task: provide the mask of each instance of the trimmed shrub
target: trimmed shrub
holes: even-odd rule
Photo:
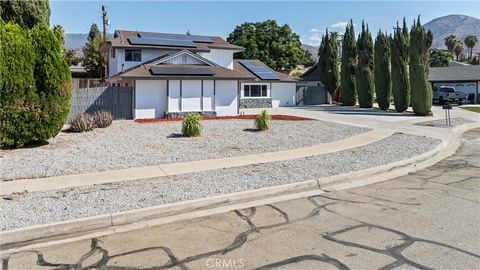
[[[36,91],[39,98],[39,104],[41,112],[41,117],[36,123],[36,127],[34,131],[34,135],[37,140],[45,141],[52,137],[56,136],[61,130],[67,119],[71,98],[72,88],[71,81],[71,73],[68,65],[62,54],[61,44],[53,31],[49,29],[46,25],[37,24],[29,33],[35,53],[34,62],[34,72]]]
[[[34,54],[32,45],[25,32],[21,27],[13,23],[6,23],[0,20],[0,127],[0,147],[20,147],[34,139],[35,122],[41,117],[41,111],[38,102],[38,97],[35,92],[35,82],[33,74],[34,67],[32,59],[34,59]]]
[[[374,76],[376,96],[377,102],[380,109],[384,110],[388,110],[390,106],[391,98],[391,89],[392,87],[390,66],[391,56],[389,40],[388,36],[379,31],[376,38],[374,52],[375,53],[374,60]]]
[[[188,117],[183,120],[182,125],[182,135],[185,137],[196,137],[201,135],[202,126],[201,125],[201,116],[197,114],[193,113],[190,113]]]
[[[343,106],[354,106],[356,103],[356,84],[355,80],[357,59],[357,55],[355,37],[353,22],[351,20],[346,29],[342,45],[342,53],[341,72],[340,95],[341,102]]]
[[[411,96],[411,103],[414,113],[417,115],[425,116],[431,114],[432,100],[432,89],[430,84],[428,81],[428,51],[432,43],[433,37],[432,32],[423,27],[420,22],[420,16],[418,19],[413,25],[410,34],[410,47],[409,51],[410,55],[410,63],[409,68]]]
[[[269,129],[272,118],[271,117],[267,112],[268,111],[264,110],[259,114],[257,115],[254,122],[256,129],[260,131],[264,131]]]
[[[111,125],[112,121],[113,121],[113,117],[110,111],[98,111],[93,114],[93,120],[95,129],[96,128],[105,128]]]
[[[391,40],[391,51],[392,55],[391,60],[392,86],[392,92],[396,111],[403,112],[408,109],[410,102],[410,89],[408,69],[408,57],[409,37],[407,25],[404,18],[403,24],[403,28],[398,28],[398,23],[393,37]]]
[[[362,31],[357,42],[357,46],[358,62],[357,67],[356,78],[358,98],[360,108],[372,108],[374,99],[374,87],[373,68],[374,60],[373,43],[371,35],[367,24],[367,28],[362,21]]]
[[[84,113],[78,113],[74,115],[70,121],[70,127],[72,131],[77,132],[85,132],[93,130],[94,126],[94,122],[93,118],[90,114]]]

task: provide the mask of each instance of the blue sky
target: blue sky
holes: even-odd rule
[[[244,1],[240,2],[228,1],[177,1],[173,2],[161,1],[61,1],[52,0],[50,4],[51,8],[51,25],[58,24],[63,26],[67,33],[88,33],[90,25],[95,22],[101,27],[101,5],[105,3],[111,24],[107,31],[113,33],[115,29],[138,30],[175,33],[184,33],[188,30],[193,34],[216,35],[226,38],[235,26],[247,21],[251,22],[274,19],[281,24],[288,24],[300,36],[303,43],[317,45],[322,34],[327,26],[332,31],[342,31],[342,27],[349,19],[353,19],[356,26],[360,26],[363,18],[374,33],[379,29],[391,31],[397,20],[401,20],[405,16],[409,25],[420,13],[423,23],[444,15],[459,14],[480,17],[480,1],[325,1],[284,1],[280,2],[270,1]]]

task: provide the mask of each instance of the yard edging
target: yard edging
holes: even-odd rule
[[[99,235],[105,235],[117,232],[138,229],[156,224],[166,223],[170,220],[181,217],[185,219],[225,212],[247,205],[252,206],[269,203],[271,201],[277,201],[281,198],[292,198],[306,194],[320,193],[351,188],[381,182],[428,167],[453,154],[461,144],[460,138],[464,132],[474,128],[480,127],[480,123],[473,123],[452,128],[449,137],[432,150],[418,156],[408,159],[381,166],[340,175],[302,182],[235,193],[207,198],[128,211],[49,224],[32,226],[8,231],[0,232],[0,249],[9,249],[8,254],[17,251],[19,246],[30,244],[30,242],[44,242],[50,238],[57,238],[56,242],[60,238],[68,235],[75,234],[85,237],[92,234]],[[2,258],[7,253],[2,251]]]
[[[170,176],[211,170],[236,167],[278,161],[294,159],[336,152],[345,150],[373,143],[390,136],[395,132],[378,129],[374,129],[355,136],[349,137],[345,139],[312,146],[281,151],[249,155],[228,157],[224,158],[181,162],[177,163],[170,163],[153,166],[115,170],[109,171],[40,178],[24,179],[0,182],[0,193],[1,195],[27,191],[31,192],[43,191],[66,188],[78,187],[99,184],[112,183],[166,176]]]

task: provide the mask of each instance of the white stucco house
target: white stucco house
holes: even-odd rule
[[[195,112],[205,115],[229,116],[239,114],[240,108],[250,108],[288,106],[296,106],[296,80],[291,76],[275,71],[260,61],[256,60],[241,60],[233,59],[233,54],[245,48],[228,43],[221,37],[172,34],[117,30],[112,39],[102,47],[109,52],[109,75],[107,79],[110,84],[133,87],[134,91],[132,104],[133,116],[136,119],[174,117],[182,117],[188,113]]]

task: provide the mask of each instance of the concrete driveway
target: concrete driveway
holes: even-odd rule
[[[480,269],[480,185],[478,174],[480,167],[480,128],[465,133],[462,146],[455,155],[423,171],[374,185],[252,208],[174,223],[87,240],[68,242],[14,255],[3,261],[3,269],[51,269],[139,269],[362,269]]]

